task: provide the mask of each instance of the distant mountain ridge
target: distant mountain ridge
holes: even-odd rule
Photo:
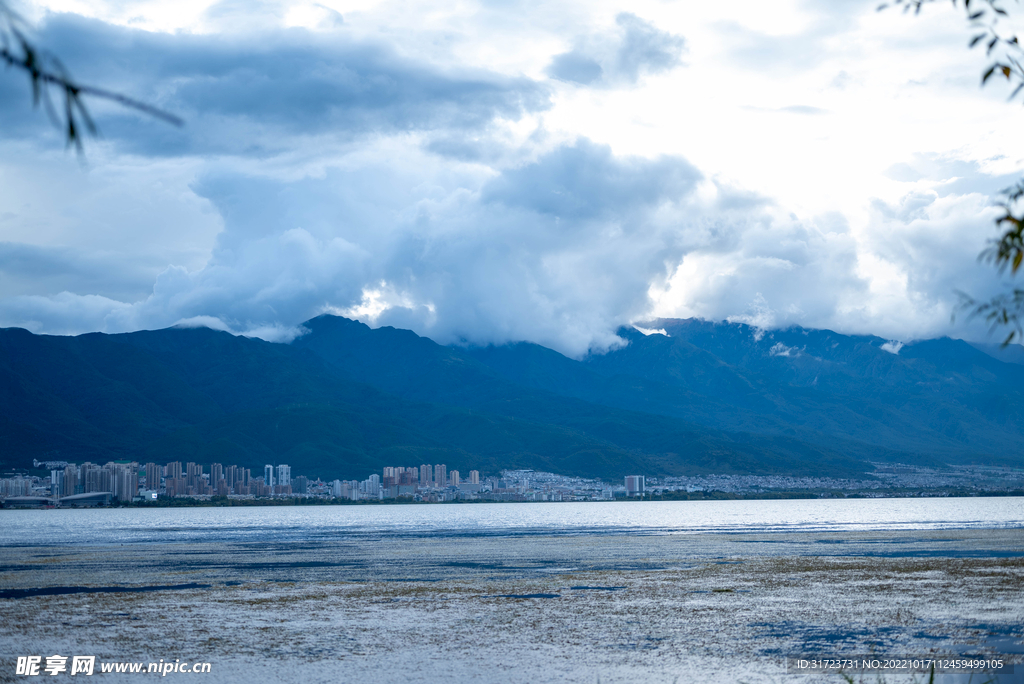
[[[631,328],[619,330],[625,347],[577,361],[530,342],[475,348],[441,346],[410,331],[369,326],[326,314],[303,324],[309,332],[289,344],[274,344],[206,329],[171,329],[114,335],[44,336],[17,329],[0,329],[0,466],[22,466],[49,453],[71,461],[113,459],[236,463],[259,469],[265,463],[290,463],[295,474],[360,479],[386,465],[433,463],[488,472],[524,467],[613,479],[629,473],[668,474],[736,473],[857,476],[871,468],[867,461],[942,463],[982,462],[1021,465],[1023,365],[1003,362],[959,340],[927,340],[885,352],[882,338],[800,329],[761,331],[742,324],[666,319],[644,325],[668,333],[647,335]]]
[[[1017,446],[1022,432],[1021,392],[1024,368],[1003,363],[958,340],[940,339],[905,345],[895,354],[882,349],[887,340],[800,329],[763,332],[745,325],[699,321],[659,320],[648,325],[667,331],[668,335],[645,335],[629,328],[618,331],[630,344],[623,348],[573,364],[556,353],[524,343],[468,351],[507,378],[603,404],[686,418],[700,424],[764,434],[785,434],[875,460],[888,460],[887,451],[902,451],[904,460],[927,459],[1019,463]]]

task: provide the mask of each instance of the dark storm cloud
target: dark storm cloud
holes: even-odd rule
[[[387,45],[354,40],[341,30],[320,35],[300,28],[234,36],[153,34],[64,14],[51,16],[38,32],[39,44],[49,46],[72,70],[76,79],[133,96],[185,117],[189,125],[178,131],[93,101],[107,115],[99,117],[105,133],[146,153],[223,152],[260,155],[283,147],[281,136],[329,135],[351,137],[371,132],[387,133],[442,128],[472,130],[485,126],[496,117],[515,118],[550,105],[545,86],[524,78],[512,78],[476,69],[442,69],[401,56]],[[0,107],[16,109],[20,120],[25,119],[25,97],[14,93]],[[1,87],[25,90],[25,85],[5,83]]]
[[[642,75],[662,73],[680,65],[685,42],[682,37],[657,29],[651,24],[630,13],[621,13],[616,18],[617,30],[608,34],[579,37],[575,48],[568,52],[555,56],[547,69],[548,75],[559,80],[585,85],[598,85],[611,86],[636,84]]]

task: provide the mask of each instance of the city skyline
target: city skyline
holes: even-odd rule
[[[498,475],[481,477],[479,471],[471,470],[465,483],[457,471],[447,471],[445,464],[382,468],[382,474],[372,473],[364,480],[325,480],[296,476],[289,485],[268,485],[263,476],[252,478],[250,469],[213,462],[206,473],[202,463],[171,461],[165,467],[151,462],[141,466],[136,462],[109,462],[103,466],[87,462],[52,468],[49,478],[16,476],[0,478],[0,501],[24,499],[27,505],[38,505],[48,499],[83,506],[177,499],[208,500],[215,496],[240,499],[313,498],[366,502],[405,499],[418,502],[441,502],[475,500],[498,501],[595,501],[678,494],[713,494],[772,498],[779,493],[860,497],[977,495],[981,493],[1019,493],[1024,491],[1024,473],[1016,469],[987,466],[960,466],[941,469],[900,464],[879,464],[874,478],[864,479],[719,474],[657,477],[627,476],[619,483],[531,470],[502,470]],[[427,467],[432,474],[448,472],[444,487],[432,479],[422,482],[411,478],[411,472],[422,473]],[[148,472],[161,472],[161,485],[152,490]],[[279,468],[290,469],[285,463],[273,467],[276,474]],[[217,471],[224,476],[210,482]]]

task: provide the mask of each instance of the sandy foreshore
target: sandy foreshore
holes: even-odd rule
[[[786,672],[784,657],[1024,652],[1024,534],[1011,529],[751,535],[611,535],[414,538],[395,540],[303,544],[75,545],[0,548],[0,619],[4,657],[0,681],[27,681],[13,674],[15,655],[96,655],[99,661],[210,661],[212,681],[365,682],[654,682],[821,681],[822,675],[800,677]],[[104,674],[104,681],[138,679],[139,675]],[[1024,682],[1024,665],[1018,673],[999,682]],[[967,681],[966,676],[946,675],[937,681]]]

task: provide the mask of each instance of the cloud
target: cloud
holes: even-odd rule
[[[819,115],[827,113],[827,110],[812,106],[806,105],[792,105],[780,108],[780,111],[791,113],[807,115]]]
[[[528,338],[576,356],[620,344],[613,331],[648,312],[650,283],[664,280],[685,251],[684,231],[700,173],[679,157],[648,159],[614,156],[608,147],[582,140],[552,149],[531,162],[499,173],[446,179],[445,166],[425,156],[399,165],[390,160],[352,170],[331,169],[324,177],[285,181],[230,175],[206,178],[194,187],[219,209],[226,225],[207,265],[194,271],[172,266],[158,276],[148,297],[133,303],[63,294],[51,297],[12,297],[0,300],[2,324],[65,332],[87,330],[121,331],[195,321],[247,334],[287,339],[301,322],[323,312],[356,313],[372,323],[411,328],[441,342],[487,344]]]
[[[499,202],[510,208],[519,208],[556,217],[587,219],[602,216],[628,216],[640,209],[654,205],[668,197],[685,196],[701,178],[700,171],[680,158],[663,158],[653,161],[642,159],[615,160],[609,148],[583,140],[573,146],[561,147],[546,155],[540,162],[507,171],[486,186],[483,193],[484,202]]]
[[[898,355],[899,351],[904,347],[904,343],[897,340],[891,340],[881,344],[879,348],[894,355]]]
[[[64,247],[46,247],[20,243],[0,242],[0,288],[6,295],[21,294],[54,294],[71,289],[78,289],[111,296],[136,296],[145,294],[152,281],[152,271],[141,264],[126,263],[116,255],[99,252],[84,252]],[[145,283],[144,289],[140,292],[140,283]]]
[[[96,295],[84,295],[68,292],[62,292],[52,296],[24,295],[0,299],[0,327],[21,327],[37,333],[64,335],[95,331],[111,331],[120,332],[126,329],[115,324],[118,316],[132,310],[131,304]],[[131,330],[141,329],[136,327]]]
[[[574,355],[616,346],[618,327],[657,315],[746,320],[758,331],[795,324],[906,339],[948,333],[957,288],[983,299],[1003,286],[973,258],[993,233],[991,195],[1016,180],[992,170],[1013,165],[921,127],[902,129],[896,145],[859,162],[828,141],[831,135],[869,143],[872,133],[828,124],[855,105],[875,109],[867,84],[892,71],[889,44],[881,71],[862,60],[865,34],[848,27],[876,14],[861,2],[799,4],[795,13],[752,3],[739,10],[748,27],[737,32],[705,15],[734,10],[708,5],[693,14],[692,67],[670,75],[678,89],[644,79],[678,68],[688,42],[631,14],[619,15],[610,30],[587,31],[589,6],[551,9],[548,22],[526,21],[521,6],[489,5],[471,17],[428,19],[417,6],[350,11],[343,19],[313,7],[306,28],[282,28],[296,18],[284,2],[247,4],[229,0],[201,16],[201,29],[156,34],[65,14],[47,15],[38,34],[80,77],[185,115],[186,128],[173,128],[98,101],[91,102],[105,137],[90,143],[84,164],[62,151],[61,134],[33,109],[27,81],[14,72],[0,78],[0,323],[55,333],[202,325],[278,340],[292,339],[302,321],[327,310],[412,329],[446,343],[532,340]],[[768,117],[731,116],[742,104],[721,91],[760,92]],[[912,153],[912,133],[955,153]],[[804,183],[841,177],[830,164],[849,165],[852,183]],[[840,66],[850,70],[845,93],[829,86]],[[885,93],[886,103],[909,102],[901,85]],[[654,155],[661,149],[687,150],[701,170],[678,154]],[[888,168],[887,179],[868,178],[875,163]],[[763,128],[743,126],[751,117],[770,121]],[[971,128],[942,120],[942,132]],[[669,113],[661,124],[642,107]],[[923,45],[936,35],[931,29],[913,40]],[[584,128],[610,146],[579,136]],[[550,80],[526,78],[546,68]]]
[[[800,72],[817,68],[830,57],[848,46],[835,42],[836,35],[847,34],[864,19],[875,15],[876,6],[856,0],[832,1],[827,6],[814,2],[800,2],[799,8],[771,5],[767,17],[762,13],[754,11],[753,15],[776,30],[765,31],[756,19],[740,15],[735,19],[721,22],[716,26],[721,43],[729,60],[745,69],[768,72]],[[840,87],[850,80],[850,75],[843,71],[832,82]]]
[[[214,330],[226,332],[230,332],[230,328],[220,319],[212,316],[195,316],[188,318],[179,320],[171,327],[187,329],[202,328],[208,328]]]
[[[548,75],[559,80],[571,82],[583,85],[589,85],[601,80],[604,75],[604,70],[599,62],[595,59],[585,55],[578,51],[572,51],[555,56],[547,70]]]
[[[670,336],[664,328],[655,329],[645,328],[637,325],[633,325],[633,328],[646,336],[655,335],[660,335],[668,337]]]
[[[827,114],[827,110],[821,108],[808,105],[792,105],[777,108],[771,107],[746,106],[740,107],[745,110],[759,112],[806,115],[815,116]]]
[[[496,118],[515,119],[551,106],[547,87],[535,81],[467,67],[443,68],[402,56],[388,43],[354,38],[343,27],[326,33],[297,28],[219,34],[167,35],[126,28],[68,14],[50,15],[37,33],[40,45],[59,46],[59,56],[74,67],[74,78],[128,95],[182,116],[188,124],[179,130],[99,100],[90,100],[106,138],[115,140],[127,151],[148,155],[213,153],[252,156],[278,155],[294,147],[296,137],[324,136],[342,141],[367,135],[443,129],[465,131],[484,128]],[[2,115],[17,125],[4,127],[3,135],[23,136],[46,126],[44,117],[30,111],[27,79],[0,78]]]
[[[933,158],[931,167],[916,159],[913,173],[902,167],[889,170],[912,185],[896,201],[870,200],[866,226],[852,230],[842,215],[828,214],[801,220],[772,204],[746,206],[731,213],[731,220],[710,223],[704,236],[706,241],[691,243],[668,288],[653,293],[658,302],[654,314],[661,317],[695,316],[749,323],[760,336],[764,331],[791,325],[830,329],[846,333],[876,334],[895,339],[917,339],[949,334],[984,340],[985,332],[979,324],[967,325],[966,315],[958,315],[956,325],[949,323],[961,304],[957,291],[965,291],[983,302],[1006,286],[993,277],[992,269],[976,261],[987,238],[995,235],[991,196],[971,190],[998,184],[998,177],[983,174],[974,163],[938,163]],[[715,213],[722,218],[730,219],[721,208]]]
[[[794,347],[789,347],[780,342],[778,342],[772,346],[769,351],[769,355],[773,357],[779,356],[783,357],[800,356],[801,350]]]
[[[899,162],[889,167],[884,173],[887,178],[904,183],[914,183],[936,196],[964,195],[975,194],[991,196],[1006,188],[1015,184],[1019,179],[1019,173],[1004,174],[992,174],[987,172],[979,161],[963,159],[947,154],[917,153],[907,162]]]
[[[762,294],[758,292],[744,313],[730,316],[726,320],[735,323],[745,323],[753,329],[754,340],[760,341],[767,330],[776,327],[776,315]]]
[[[630,13],[620,13],[616,18],[616,29],[610,32],[593,34],[579,37],[573,50],[555,56],[546,71],[554,79],[586,86],[618,87],[635,85],[643,75],[661,73],[679,66],[685,46],[685,38],[659,30],[649,23]]]

